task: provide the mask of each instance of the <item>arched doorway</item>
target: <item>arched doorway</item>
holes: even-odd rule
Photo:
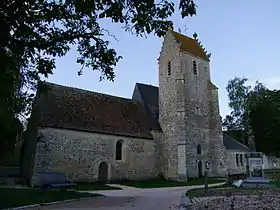
[[[201,177],[203,176],[203,168],[202,161],[199,161],[198,164],[198,176]]]
[[[104,182],[108,181],[108,164],[105,162],[101,162],[99,166],[98,175],[98,181],[100,182]]]

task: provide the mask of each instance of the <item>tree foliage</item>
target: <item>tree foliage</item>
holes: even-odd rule
[[[267,89],[263,84],[257,81],[253,87],[246,84],[248,80],[245,78],[234,78],[228,82],[227,88],[229,99],[229,105],[232,110],[231,114],[226,116],[223,122],[223,126],[230,132],[234,132],[238,131],[243,133],[243,138],[249,135],[253,135],[257,150],[269,154],[280,154],[280,137],[279,133],[280,121],[280,91]]]
[[[273,154],[279,156],[280,154],[280,136],[279,132],[280,124],[280,91],[274,90],[273,91],[266,89],[257,89],[252,92],[250,98],[248,111],[249,117],[249,122],[252,129],[252,133],[255,137],[256,149],[263,152],[267,154]]]
[[[245,84],[249,80],[245,78],[239,78],[235,77],[235,78],[229,81],[227,86],[226,89],[228,93],[229,101],[229,106],[232,110],[231,115],[232,116],[226,117],[226,120],[231,122],[232,126],[236,129],[242,130],[246,128],[246,119],[247,101],[247,97],[249,93],[251,87]]]
[[[0,120],[5,121],[14,119],[14,116],[20,114],[27,114],[31,111],[28,108],[34,96],[29,90],[36,90],[38,83],[42,76],[47,77],[52,74],[56,66],[56,58],[65,56],[74,44],[79,54],[76,60],[82,67],[78,70],[78,75],[82,74],[84,68],[88,68],[100,72],[100,80],[104,79],[113,81],[115,77],[114,68],[118,62],[122,57],[117,54],[116,50],[110,47],[109,41],[105,39],[105,35],[112,35],[109,31],[100,24],[102,19],[108,19],[115,23],[120,25],[125,30],[140,36],[152,33],[160,37],[164,35],[169,28],[173,28],[173,24],[170,18],[174,14],[176,5],[172,1],[162,0],[158,1],[146,0],[139,1],[133,0],[120,0],[116,1],[106,0],[28,0],[24,1],[10,0],[0,0],[0,24],[1,30],[0,45],[0,58],[1,64],[0,87],[1,92],[0,99],[1,112]],[[178,6],[182,18],[196,14],[196,6],[193,0],[180,0]]]

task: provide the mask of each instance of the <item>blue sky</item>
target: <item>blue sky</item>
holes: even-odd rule
[[[225,88],[229,79],[236,77],[246,77],[252,82],[258,80],[263,83],[269,88],[276,89],[280,88],[279,54],[280,50],[280,0],[263,1],[259,0],[238,0],[234,1],[214,0],[197,0],[197,16],[183,19],[176,13],[173,18],[174,24],[176,31],[180,27],[182,32],[189,36],[197,32],[200,39],[208,51],[212,53],[210,66],[212,81],[219,87],[220,105],[220,111],[223,118],[229,111],[227,94]],[[128,32],[125,32],[119,25],[104,21],[101,26],[107,29],[119,39],[117,41],[111,38],[111,46],[115,48],[118,54],[124,56],[115,69],[116,75],[115,83],[105,81],[99,82],[99,72],[95,72],[86,69],[81,77],[76,74],[81,67],[75,62],[78,55],[74,48],[67,56],[57,61],[57,68],[52,75],[46,80],[55,83],[104,93],[122,97],[131,98],[134,86],[136,82],[158,85],[158,72],[157,59],[159,55],[162,39],[150,35],[146,38],[137,37]],[[187,31],[183,30],[187,27]]]

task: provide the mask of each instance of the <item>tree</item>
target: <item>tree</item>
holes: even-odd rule
[[[109,47],[109,43],[104,37],[105,34],[111,35],[109,31],[102,27],[100,23],[100,19],[109,19],[123,27],[125,31],[128,31],[140,36],[153,33],[160,37],[164,35],[169,28],[173,28],[173,24],[170,18],[175,11],[175,6],[173,2],[165,0],[160,1],[144,0],[140,1],[130,0],[120,0],[116,1],[106,0],[28,0],[24,1],[8,0],[2,0],[0,3],[0,24],[1,30],[0,45],[1,43],[0,52],[1,70],[0,80],[5,82],[0,84],[0,90],[5,90],[0,96],[0,105],[3,111],[1,114],[0,118],[3,122],[10,121],[19,114],[28,114],[30,111],[30,105],[35,95],[28,90],[35,91],[42,76],[47,77],[52,74],[56,63],[56,58],[65,56],[73,45],[77,46],[79,56],[76,61],[82,66],[77,75],[82,74],[84,68],[100,71],[100,80],[106,79],[112,81],[115,79],[114,68],[117,63],[122,57],[118,55],[115,50]],[[196,14],[196,6],[193,0],[180,0],[178,5],[182,18]],[[2,113],[8,113],[8,115]]]
[[[226,115],[225,119],[222,121],[222,125],[224,129],[225,128],[227,130],[236,130],[236,127],[233,116],[229,115]]]
[[[273,91],[266,89],[262,87],[258,87],[253,91],[251,92],[250,97],[248,112],[249,116],[249,122],[252,129],[252,133],[254,137],[255,142],[257,151],[260,151],[269,154],[280,156],[280,137],[279,133],[280,121],[280,91],[275,90]]]
[[[239,138],[241,132],[242,142],[246,144],[246,137],[249,135],[253,135],[257,151],[263,152],[267,154],[273,154],[280,155],[280,141],[278,132],[280,125],[280,91],[275,90],[273,91],[269,90],[261,83],[257,81],[253,87],[246,85],[247,78],[235,78],[229,81],[227,88],[229,99],[229,105],[232,110],[231,114],[226,116],[223,122],[223,126],[227,128],[227,133],[233,137]]]
[[[227,86],[226,89],[228,93],[229,101],[229,106],[232,110],[231,115],[227,115],[223,122],[223,126],[227,128],[228,131],[235,131],[237,130],[241,132],[242,136],[242,143],[247,143],[245,140],[246,133],[248,130],[247,103],[248,96],[251,88],[250,86],[246,85],[247,80],[249,79],[236,77],[229,81]]]

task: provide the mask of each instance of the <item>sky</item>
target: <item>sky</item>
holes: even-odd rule
[[[244,77],[248,78],[250,83],[254,83],[257,79],[271,89],[280,89],[279,53],[280,47],[280,0],[263,1],[259,0],[237,0],[233,1],[217,0],[197,0],[197,15],[193,17],[189,17],[182,19],[178,12],[172,18],[176,31],[179,27],[182,33],[191,37],[195,31],[208,52],[212,53],[210,65],[211,77],[212,81],[219,89],[219,94],[220,112],[222,117],[229,113],[228,100],[226,89],[227,82],[234,77]],[[123,58],[117,65],[115,69],[116,77],[114,82],[105,81],[99,82],[100,73],[86,68],[82,76],[78,76],[77,72],[80,70],[80,65],[75,62],[78,55],[74,47],[65,57],[58,60],[54,74],[49,77],[47,81],[55,83],[84,89],[127,98],[131,98],[133,91],[136,82],[149,84],[158,86],[158,66],[157,62],[163,39],[151,34],[147,38],[135,36],[129,32],[125,32],[119,24],[113,24],[107,21],[103,21],[100,25],[110,31],[118,40],[108,37],[110,44]]]

